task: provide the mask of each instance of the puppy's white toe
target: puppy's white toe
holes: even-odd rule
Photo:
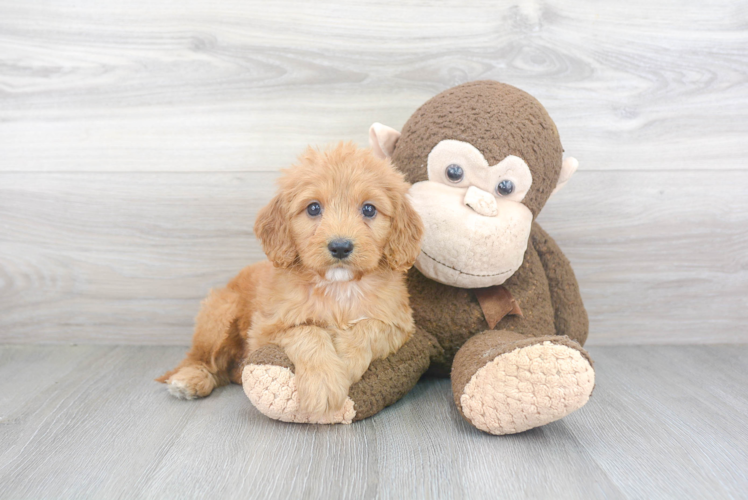
[[[167,388],[170,394],[175,397],[179,399],[183,399],[188,400],[197,398],[196,392],[188,386],[186,382],[181,380],[168,380],[167,383]]]
[[[190,366],[182,368],[172,375],[166,382],[169,393],[180,399],[193,399],[208,396],[216,386],[216,380],[212,375],[205,367],[197,366]]]

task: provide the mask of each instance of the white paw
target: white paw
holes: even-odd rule
[[[184,399],[188,400],[197,398],[196,391],[190,387],[188,385],[185,381],[181,380],[172,380],[170,379],[167,383],[167,388],[169,393],[173,396],[179,399]]]
[[[341,409],[334,413],[320,417],[299,410],[298,392],[296,386],[294,373],[288,368],[272,365],[257,365],[251,364],[244,367],[242,379],[244,392],[256,408],[269,418],[286,422],[328,424],[340,423],[347,424],[351,423],[356,414],[353,401],[348,397]]]
[[[182,368],[172,375],[166,382],[169,393],[174,396],[180,399],[193,399],[208,396],[216,386],[216,381],[212,374],[205,368],[200,366],[189,366]]]
[[[476,372],[465,387],[460,399],[463,414],[479,429],[492,434],[508,434],[517,433],[555,421],[580,408],[588,401],[595,383],[595,373],[590,363],[578,350],[548,341],[522,348],[499,356]]]

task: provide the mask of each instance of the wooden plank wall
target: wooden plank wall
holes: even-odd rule
[[[591,318],[590,344],[748,342],[748,3],[744,1],[638,0],[623,2],[366,1],[144,0],[64,0],[32,2],[0,0],[0,343],[48,342],[186,344],[201,296],[262,255],[251,230],[256,211],[270,198],[278,168],[288,165],[305,146],[349,139],[365,145],[368,126],[377,120],[399,129],[420,103],[449,86],[476,79],[498,79],[528,90],[545,104],[558,125],[566,151],[580,160],[580,172],[546,207],[539,221],[559,242],[574,265]]]

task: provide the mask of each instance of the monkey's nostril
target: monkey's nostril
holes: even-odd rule
[[[354,248],[353,241],[346,239],[339,239],[332,240],[328,245],[328,249],[333,257],[337,259],[345,259],[350,255]]]

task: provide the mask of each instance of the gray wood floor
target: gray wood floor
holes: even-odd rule
[[[350,426],[310,426],[278,423],[265,418],[252,407],[238,386],[223,387],[205,400],[187,402],[173,399],[152,378],[179,360],[185,348],[117,346],[6,346],[0,348],[0,499],[75,498],[665,498],[745,498],[748,487],[748,346],[609,346],[590,349],[597,362],[597,385],[590,404],[563,420],[519,435],[499,437],[483,434],[462,421],[452,403],[448,380],[424,380],[403,400],[374,417]]]

